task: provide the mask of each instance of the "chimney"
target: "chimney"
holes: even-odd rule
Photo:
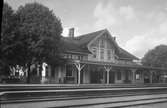
[[[74,28],[70,28],[69,31],[69,37],[74,38]]]
[[[116,42],[116,37],[114,37],[113,38]]]

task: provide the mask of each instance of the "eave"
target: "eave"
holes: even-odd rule
[[[86,52],[82,52],[72,51],[64,51],[64,53],[67,53],[76,54],[87,55],[92,53],[90,52],[91,53]]]
[[[78,62],[85,64],[92,65],[107,66],[105,65],[110,66],[117,67],[121,68],[119,67],[124,68],[138,69],[153,70],[158,70],[163,71],[167,71],[167,68],[153,67],[140,65],[136,64],[132,65],[124,64],[118,64],[109,62],[105,62],[91,61],[82,61],[84,60]],[[71,63],[76,61],[70,61]]]

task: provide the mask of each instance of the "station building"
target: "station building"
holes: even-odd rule
[[[74,36],[74,28],[69,29],[69,36],[67,37],[62,37],[63,47],[62,45],[64,53],[61,55],[68,61],[67,63],[57,67],[50,69],[47,72],[47,76],[43,76],[48,80],[45,80],[49,83],[66,84],[137,84],[142,83],[140,84],[149,83],[165,83],[166,79],[167,69],[162,68],[150,67],[144,66],[138,62],[139,58],[131,54],[119,46],[116,41],[116,38],[112,36],[108,30],[106,29],[86,34],[79,36]]]

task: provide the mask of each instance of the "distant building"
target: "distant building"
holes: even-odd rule
[[[166,82],[166,77],[162,77],[167,75],[167,71],[166,69],[151,67],[142,66],[141,64],[137,62],[139,59],[125,50],[120,47],[119,46],[116,41],[116,38],[111,35],[107,29],[102,30],[91,33],[90,33],[75,37],[74,34],[74,28],[69,29],[69,37],[63,37],[62,39],[63,45],[63,49],[61,49],[65,52],[62,54],[63,58],[67,59],[68,63],[61,66],[55,67],[54,69],[50,69],[50,70],[49,72],[48,70],[46,75],[48,83],[63,83],[86,84],[109,84],[132,83],[159,83]]]

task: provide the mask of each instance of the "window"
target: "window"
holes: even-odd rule
[[[68,54],[67,57],[68,59],[72,59],[72,55],[70,54]]]
[[[140,80],[141,76],[139,71],[137,71],[136,74],[136,80]]]
[[[82,57],[81,55],[80,60],[83,60],[83,56]]]
[[[75,59],[75,55],[72,55],[72,59]]]
[[[119,70],[117,73],[117,80],[121,80],[121,72]]]
[[[105,44],[103,38],[101,41],[100,47],[103,48],[105,47]]]
[[[104,59],[104,49],[101,49],[100,54],[100,58],[103,59]]]
[[[93,58],[96,58],[97,52],[96,48],[93,48]]]
[[[66,58],[69,58],[69,55],[67,53]]]
[[[111,50],[109,50],[107,51],[108,59],[109,60],[111,60]]]
[[[64,53],[63,58],[67,58],[67,55],[65,54]]]
[[[71,56],[74,57],[71,59],[78,59],[78,56],[76,55]]]
[[[67,65],[66,70],[66,76],[72,76],[72,66],[71,65]]]
[[[139,80],[140,78],[140,74],[136,74],[136,80]]]
[[[76,54],[74,58],[77,59],[78,59],[78,56]]]
[[[78,56],[79,61],[80,60],[83,60],[83,56]]]

